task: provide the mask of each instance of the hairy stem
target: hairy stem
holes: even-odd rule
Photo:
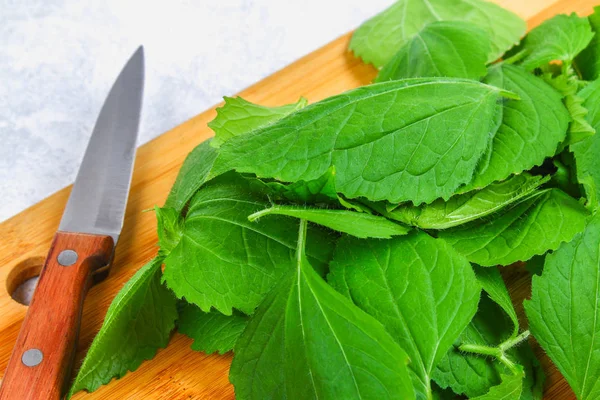
[[[503,342],[496,347],[487,346],[475,344],[462,344],[458,347],[460,351],[472,353],[487,356],[492,356],[502,363],[513,373],[517,373],[518,369],[514,362],[506,355],[507,351],[525,341],[530,335],[530,331],[526,330],[514,338],[511,338]]]
[[[263,216],[267,215],[273,211],[274,207],[272,207],[254,213],[248,216],[248,220],[251,222],[253,222],[262,217]]]
[[[501,351],[503,353],[512,348],[518,345],[522,342],[526,340],[527,340],[530,335],[530,331],[526,330],[520,334],[516,337],[511,339],[509,339],[499,345],[498,347]]]
[[[458,347],[460,351],[472,353],[499,358],[502,354],[501,350],[497,347],[493,347],[481,345],[473,344],[462,344]]]

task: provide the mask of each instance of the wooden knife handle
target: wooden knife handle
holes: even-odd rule
[[[37,287],[24,320],[0,388],[0,400],[57,400],[61,398],[65,390],[76,348],[84,299],[91,282],[93,271],[110,263],[112,257],[114,245],[112,237],[108,236],[61,232],[57,232],[40,275]]]

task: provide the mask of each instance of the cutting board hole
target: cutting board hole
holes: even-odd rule
[[[44,260],[44,257],[31,257],[17,264],[9,273],[7,281],[7,292],[11,294],[12,299],[21,304],[28,306],[33,295]]]

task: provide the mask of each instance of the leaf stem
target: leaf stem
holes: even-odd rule
[[[499,89],[498,92],[502,97],[514,100],[521,100],[521,98],[518,94],[507,90]]]
[[[498,358],[503,354],[498,347],[493,347],[481,345],[473,344],[462,344],[458,347],[460,351],[474,353],[482,355],[491,356]]]
[[[302,261],[305,255],[305,247],[307,227],[307,221],[304,219],[300,219],[299,228],[299,232],[297,246],[297,251],[296,255],[298,268],[299,270],[302,266]]]
[[[530,335],[530,331],[526,330],[514,338],[510,338],[496,347],[487,346],[475,344],[462,344],[459,346],[459,350],[465,352],[488,356],[492,356],[502,363],[513,373],[518,373],[518,369],[514,362],[506,355],[507,351],[525,341]]]
[[[527,55],[527,51],[523,50],[521,50],[512,56],[502,61],[502,63],[509,64],[513,64],[520,61],[521,60]]]
[[[517,336],[517,337],[509,339],[499,345],[498,347],[501,351],[503,353],[512,348],[518,345],[522,342],[526,340],[527,340],[530,335],[530,331],[526,330]]]
[[[506,355],[502,354],[502,356],[498,358],[497,359],[507,367],[513,374],[517,374],[519,370],[518,369],[517,367]]]
[[[254,213],[248,216],[248,220],[251,222],[253,222],[262,217],[263,216],[267,215],[273,211],[275,207],[271,207]]]
[[[567,60],[564,60],[562,64],[561,72],[564,76],[568,78],[570,76],[571,66],[571,61]]]

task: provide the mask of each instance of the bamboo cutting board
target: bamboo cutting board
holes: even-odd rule
[[[194,147],[212,134],[206,125],[216,114],[213,108],[184,123],[141,147],[138,152],[125,222],[111,273],[108,279],[91,289],[86,300],[78,350],[79,361],[102,323],[106,310],[119,289],[142,265],[157,253],[156,223],[153,212],[142,212],[157,204],[162,205],[185,157]],[[190,350],[191,340],[176,333],[167,348],[159,351],[154,359],[146,362],[137,370],[91,394],[79,393],[73,399],[163,399],[167,400],[190,399],[231,399],[235,396],[227,378],[231,355],[207,355]],[[0,225],[2,236],[0,240],[0,374],[3,374],[27,308],[14,301],[9,294],[22,281],[37,274],[56,231],[71,187],[58,192]],[[347,51],[349,33],[240,93],[245,99],[267,105],[289,104],[304,95],[312,102],[370,82],[377,72],[351,56]],[[593,5],[600,0],[494,0],[500,4],[511,9],[527,20],[530,29],[555,14],[575,11],[582,15],[591,14]],[[575,399],[574,395],[562,377],[537,348],[538,353],[547,374],[545,399]],[[522,299],[529,296],[530,289],[527,275],[522,268],[512,267],[504,270],[513,298],[522,316]]]

